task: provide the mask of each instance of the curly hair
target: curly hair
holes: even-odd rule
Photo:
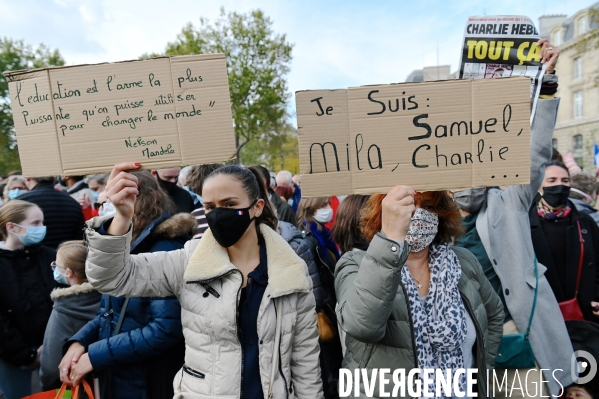
[[[464,233],[464,229],[459,209],[456,204],[446,191],[433,191],[431,192],[416,194],[415,201],[429,199],[431,202],[431,211],[437,214],[439,218],[439,226],[437,234],[432,244],[445,243],[451,244]],[[360,217],[362,234],[367,241],[371,241],[375,234],[382,230],[382,202],[387,194],[376,194],[371,196],[362,209]],[[425,196],[430,198],[423,198]]]

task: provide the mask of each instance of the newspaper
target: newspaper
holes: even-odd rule
[[[514,76],[526,76],[531,78],[531,97],[532,101],[531,118],[531,124],[533,119],[545,69],[540,61],[541,49],[535,43],[541,38],[532,20],[524,16],[473,16],[468,18],[464,35],[464,42],[459,65],[459,79],[484,79]]]

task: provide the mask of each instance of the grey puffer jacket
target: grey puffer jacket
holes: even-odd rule
[[[241,398],[241,383],[243,356],[237,330],[237,313],[240,291],[243,281],[242,273],[231,263],[226,249],[219,245],[208,228],[201,240],[190,240],[181,250],[130,255],[131,230],[124,236],[102,236],[97,230],[107,218],[89,220],[85,233],[90,247],[86,264],[86,273],[91,284],[101,292],[115,296],[177,296],[181,305],[181,318],[186,347],[185,364],[174,378],[175,399]],[[280,398],[323,399],[319,360],[319,337],[316,320],[315,303],[307,267],[280,235],[265,225],[260,225],[260,233],[264,239],[267,253],[268,283],[261,302],[257,319],[260,377],[265,398]]]
[[[337,315],[339,324],[346,333],[345,342],[347,348],[342,367],[352,370],[366,368],[370,376],[373,369],[396,369],[406,369],[406,376],[410,369],[418,367],[412,315],[405,289],[401,281],[401,269],[405,264],[410,250],[406,243],[400,245],[378,233],[373,239],[367,251],[353,251],[345,253],[336,265],[335,283],[338,305]],[[486,278],[478,261],[469,251],[462,248],[452,248],[458,257],[462,270],[462,274],[458,286],[464,304],[476,328],[475,356],[478,382],[478,397],[486,398],[486,369],[493,369],[496,353],[502,336],[504,312],[501,301]],[[360,386],[361,398],[366,394],[362,380]],[[374,390],[375,395],[379,394],[378,378]],[[391,392],[393,384],[387,386],[387,392]]]
[[[60,378],[58,366],[63,356],[62,349],[65,343],[86,324],[95,317],[100,307],[101,294],[92,287],[88,282],[65,288],[58,288],[52,291],[50,296],[54,302],[53,309],[45,331],[41,359],[40,378],[43,390],[57,389],[62,385]]]
[[[322,308],[323,295],[320,276],[315,262],[309,247],[304,241],[302,233],[297,228],[291,224],[283,221],[279,221],[278,224],[279,233],[289,244],[295,252],[306,264],[312,281],[314,294],[316,303],[316,311],[319,312]]]

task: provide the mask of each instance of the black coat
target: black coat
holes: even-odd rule
[[[272,204],[276,210],[277,214],[277,219],[291,224],[295,226],[297,222],[296,221],[296,216],[293,210],[289,204],[282,200],[280,196],[273,191],[269,190],[271,196],[270,200]]]
[[[578,296],[578,301],[585,319],[589,321],[599,321],[592,313],[591,301],[599,301],[599,228],[591,217],[580,212],[573,205],[571,212],[568,216],[569,221],[567,229],[566,257],[567,261],[566,268],[566,282],[559,278],[558,266],[554,262],[550,247],[537,212],[537,206],[541,195],[537,195],[529,213],[533,246],[539,263],[547,267],[545,275],[558,302],[562,302],[573,298],[574,296],[580,258],[580,241],[577,223],[579,221],[584,241],[584,256]]]
[[[41,244],[53,248],[57,248],[60,243],[70,240],[82,240],[83,236],[84,218],[80,204],[72,198],[68,194],[55,190],[52,183],[46,182],[40,182],[32,190],[19,196],[18,199],[33,203],[40,207],[44,215],[44,225],[47,226],[47,233]]]
[[[0,248],[0,358],[7,362],[17,366],[25,366],[31,364],[36,358],[37,352],[31,348],[42,345],[45,331],[52,309],[51,291],[57,286],[54,280],[50,265],[56,258],[56,250],[39,245],[35,245],[13,251]]]

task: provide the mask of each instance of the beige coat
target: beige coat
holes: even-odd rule
[[[177,373],[174,382],[175,398],[239,398],[241,393],[242,352],[237,333],[237,304],[242,283],[242,273],[231,264],[226,250],[218,244],[208,229],[202,239],[189,241],[182,250],[134,255],[129,255],[131,232],[124,236],[102,236],[96,230],[103,220],[95,218],[89,222],[86,231],[89,248],[86,270],[90,283],[101,292],[116,296],[162,296],[177,295],[181,304],[183,330],[186,343],[185,367]],[[268,262],[268,282],[258,315],[259,358],[261,381],[265,398],[323,398],[319,362],[319,348],[314,296],[311,291],[311,283],[305,263],[297,256],[284,239],[271,229],[261,224],[260,231],[265,240]]]

